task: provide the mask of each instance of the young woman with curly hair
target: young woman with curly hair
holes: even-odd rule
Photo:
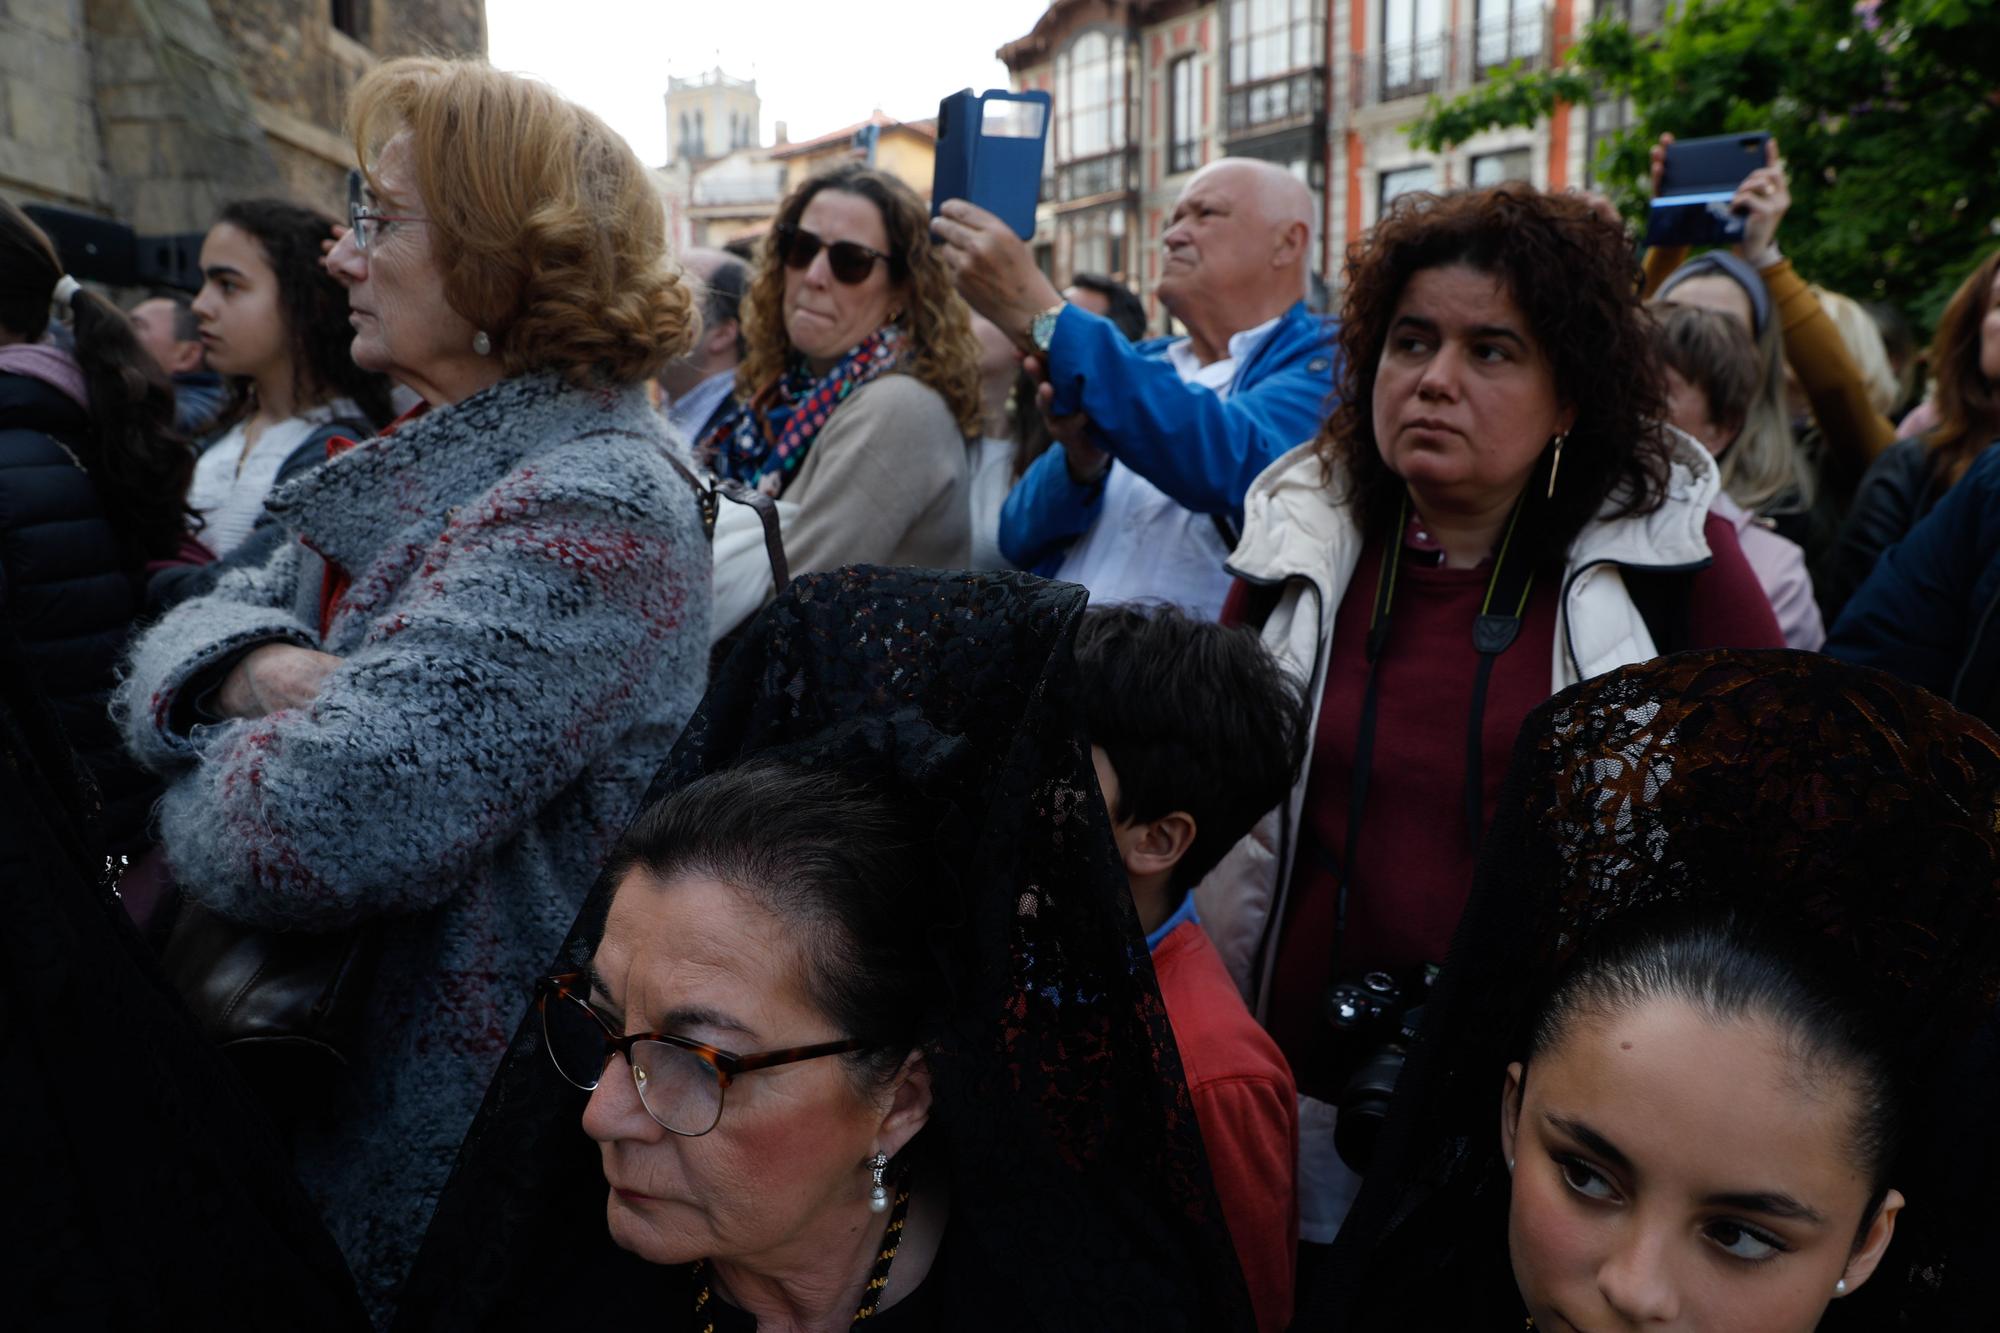
[[[1318,437],[1281,457],[1250,486],[1244,536],[1229,565],[1240,581],[1224,616],[1260,624],[1265,641],[1310,688],[1316,738],[1289,801],[1233,850],[1199,890],[1199,910],[1237,980],[1299,1075],[1303,1239],[1330,1242],[1358,1178],[1334,1156],[1332,1127],[1347,1078],[1382,1038],[1338,1032],[1328,1019],[1327,989],[1340,977],[1441,961],[1469,890],[1478,840],[1492,813],[1509,746],[1528,711],[1565,684],[1669,650],[1697,646],[1783,646],[1779,628],[1728,524],[1707,512],[1719,482],[1713,460],[1696,442],[1660,424],[1665,402],[1625,236],[1579,199],[1511,186],[1445,196],[1407,195],[1347,257],[1340,402]]]
[[[229,203],[206,236],[202,248],[203,285],[192,306],[208,365],[225,377],[229,396],[220,418],[223,431],[206,445],[196,466],[189,502],[202,520],[200,540],[219,557],[238,549],[264,515],[263,500],[276,486],[325,459],[327,443],[336,435],[365,439],[392,416],[387,377],[359,368],[349,354],[353,338],[344,291],[320,265],[322,243],[331,235],[333,219],[313,209],[280,200],[258,199]]]
[[[793,572],[829,569],[854,562],[960,568],[970,560],[968,439],[978,438],[982,416],[978,347],[968,311],[931,239],[928,209],[904,183],[883,173],[854,164],[806,180],[786,198],[764,243],[742,313],[748,353],[738,370],[736,407],[700,442],[719,471],[800,507],[786,518],[784,537]]]
[[[137,642],[118,700],[127,745],[167,779],[158,828],[183,894],[207,912],[268,930],[326,934],[372,928],[380,960],[349,1060],[329,1093],[291,1111],[298,1167],[382,1323],[514,1021],[517,982],[551,957],[604,852],[629,819],[705,684],[711,569],[696,498],[644,383],[693,342],[695,300],[667,260],[663,214],[640,161],[602,121],[539,84],[469,61],[386,61],[357,84],[349,117],[370,188],[325,262],[349,295],[355,361],[417,389],[425,407],[274,491],[268,503],[286,539],[167,614]]]

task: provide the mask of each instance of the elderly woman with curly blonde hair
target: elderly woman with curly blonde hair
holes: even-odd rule
[[[785,521],[784,538],[793,571],[805,572],[857,562],[961,568],[970,560],[968,437],[977,438],[981,420],[978,350],[968,312],[930,238],[928,209],[907,186],[892,176],[857,165],[809,178],[787,197],[766,240],[744,308],[747,354],[737,373],[737,404],[702,441],[719,471],[799,506]]]
[[[366,183],[326,264],[349,292],[356,362],[412,386],[424,403],[373,439],[334,442],[328,462],[273,491],[267,505],[290,538],[167,615],[135,645],[119,704],[128,746],[169,781],[158,819],[167,859],[186,898],[207,913],[263,930],[329,935],[366,929],[380,951],[345,1069],[329,1090],[285,1104],[300,1170],[379,1318],[385,1317],[519,1009],[518,979],[542,967],[704,687],[711,575],[696,500],[642,384],[692,342],[694,301],[667,261],[662,213],[639,160],[604,123],[540,85],[473,62],[404,58],[376,68],[356,88],[350,117]]]

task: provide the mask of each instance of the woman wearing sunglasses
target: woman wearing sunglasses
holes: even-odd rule
[[[793,570],[809,571],[862,562],[957,569],[970,561],[968,438],[978,437],[982,415],[976,343],[965,306],[930,239],[928,209],[907,186],[892,176],[854,164],[811,178],[788,195],[766,240],[742,313],[748,351],[737,373],[737,406],[701,442],[719,472],[801,506],[783,535]]]
[[[1085,591],[1010,574],[951,574],[875,568],[803,576],[751,625],[655,782],[656,803],[629,828],[584,907],[473,1126],[399,1309],[399,1329],[437,1331],[574,1326],[724,1333],[863,1327],[885,1333],[1043,1329],[1223,1333],[1255,1327],[1153,973],[1131,911],[1087,750],[1075,743],[1076,671],[1071,650]]]

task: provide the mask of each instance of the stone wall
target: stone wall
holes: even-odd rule
[[[95,211],[106,210],[109,186],[104,177],[90,53],[84,39],[84,0],[0,0],[0,195]]]
[[[117,217],[145,232],[200,230],[227,199],[256,195],[284,195],[338,214],[353,154],[341,131],[347,92],[379,58],[409,53],[480,54],[486,49],[484,0],[376,0],[359,6],[359,40],[333,28],[328,0],[0,0],[0,197],[53,203]]]

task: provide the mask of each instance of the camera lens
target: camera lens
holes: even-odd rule
[[[1405,1050],[1392,1044],[1380,1050],[1359,1066],[1340,1094],[1334,1133],[1336,1150],[1343,1161],[1354,1171],[1363,1172],[1371,1162],[1382,1125],[1387,1117],[1395,1086],[1405,1064]]]

